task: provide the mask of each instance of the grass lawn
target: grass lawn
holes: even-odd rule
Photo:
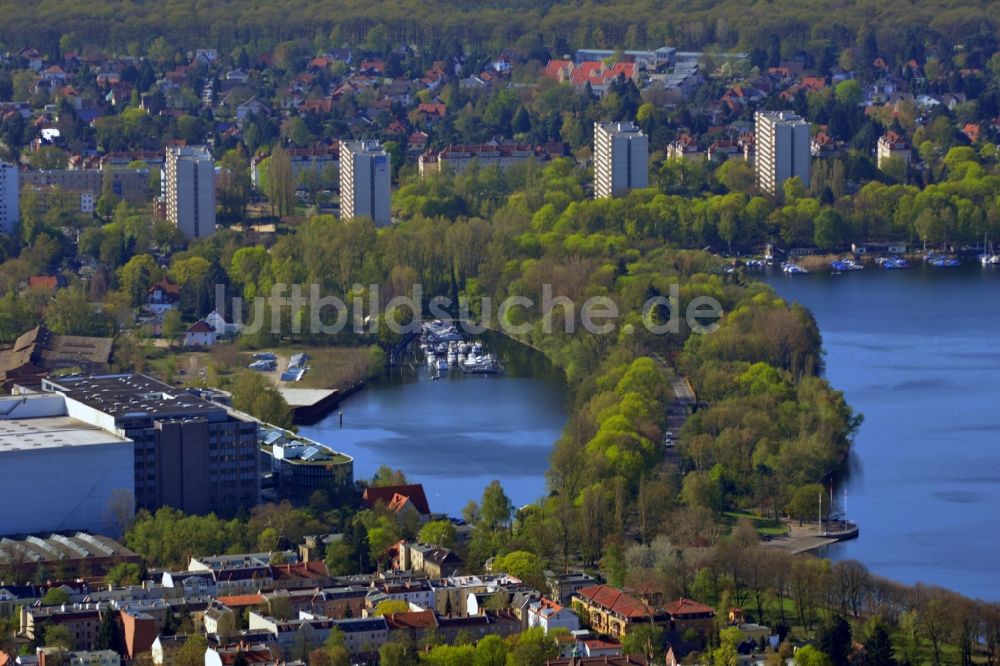
[[[746,518],[750,519],[761,536],[767,536],[771,537],[785,535],[788,531],[787,526],[776,520],[759,516],[749,512],[731,511],[723,513],[724,522],[731,527],[735,526],[736,522],[741,518]]]
[[[380,350],[368,347],[332,347],[281,346],[267,349],[278,356],[277,370],[264,374],[277,385],[295,388],[333,388],[344,390],[377,373],[383,367],[383,356]],[[187,387],[214,386],[224,388],[236,373],[245,369],[252,361],[252,352],[231,344],[218,344],[209,351],[172,351],[158,350],[147,357],[147,371],[168,383]],[[280,382],[280,376],[292,354],[306,352],[310,357],[309,370],[299,382]]]

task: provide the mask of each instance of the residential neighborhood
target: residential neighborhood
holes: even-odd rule
[[[1000,586],[996,575],[995,408],[995,291],[1000,249],[1000,3],[905,3],[686,2],[516,3],[242,0],[136,2],[39,0],[0,8],[0,666],[918,666],[968,666],[1000,663]]]

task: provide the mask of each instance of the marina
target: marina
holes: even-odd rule
[[[436,380],[450,374],[452,370],[457,370],[464,374],[502,374],[503,366],[496,354],[486,350],[482,341],[476,340],[466,340],[455,324],[439,320],[423,323],[418,346],[431,372],[432,379]]]
[[[370,478],[382,463],[403,471],[411,481],[423,483],[435,493],[428,497],[432,510],[459,515],[469,500],[479,500],[485,487],[496,478],[517,507],[535,501],[546,494],[545,472],[552,447],[565,426],[567,391],[563,373],[541,354],[502,335],[487,331],[477,339],[502,365],[502,374],[466,374],[453,365],[437,381],[416,340],[404,361],[391,365],[353,394],[342,394],[336,409],[315,423],[299,427],[302,434],[326,443],[354,458],[356,479]]]

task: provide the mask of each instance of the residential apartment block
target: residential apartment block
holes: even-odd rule
[[[772,112],[759,112],[755,113],[755,162],[758,186],[761,191],[779,198],[783,195],[783,184],[792,177],[799,177],[804,187],[808,188],[810,183],[811,163],[811,139],[809,123],[799,116],[788,111]]]
[[[181,230],[186,238],[199,238],[213,235],[215,230],[215,186],[214,159],[206,146],[172,146],[167,149],[164,180],[167,219]]]
[[[390,207],[391,189],[391,157],[376,140],[360,140],[358,141],[342,141],[340,149],[340,175],[341,219],[351,219],[357,217],[368,217],[374,220],[377,226],[385,226],[391,223]]]
[[[502,170],[506,170],[515,165],[533,161],[542,162],[565,156],[567,152],[565,145],[557,142],[535,146],[496,139],[482,144],[452,144],[439,151],[431,150],[421,155],[418,160],[418,169],[421,177],[445,171],[455,174],[461,174],[474,163],[483,168],[496,167]]]
[[[114,170],[82,169],[48,170],[27,170],[20,173],[20,184],[22,188],[30,186],[39,187],[53,187],[70,193],[89,194],[94,197],[99,197],[104,191],[109,191],[116,196],[134,204],[145,204],[149,202],[152,194],[150,187],[150,169],[127,169],[123,168]]]
[[[19,173],[16,165],[0,161],[0,233],[10,234],[15,232],[19,224]]]
[[[616,123],[595,123],[594,142],[594,198],[610,198],[624,195],[631,189],[648,187],[648,141],[646,135],[632,122],[618,122]]]
[[[336,184],[339,171],[339,145],[334,145],[309,148],[287,148],[291,169],[292,178],[296,184],[302,184],[305,174],[310,174],[314,177],[324,186],[330,186]],[[251,163],[251,180],[254,188],[263,189],[263,179],[261,173],[261,165],[266,157],[255,156]]]

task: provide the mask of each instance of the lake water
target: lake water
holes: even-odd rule
[[[553,445],[565,425],[567,392],[562,373],[551,366],[542,354],[498,336],[489,337],[486,349],[498,352],[506,368],[503,375],[465,375],[454,369],[449,376],[433,382],[424,363],[417,363],[415,368],[395,368],[341,403],[345,423],[341,429],[337,410],[315,425],[301,427],[302,434],[355,457],[355,478],[370,478],[382,464],[403,470],[411,481],[423,483],[432,511],[459,516],[469,500],[480,500],[484,487],[498,478],[516,507],[535,501],[546,494],[544,474]]]
[[[974,597],[1000,601],[1000,399],[1000,271],[971,264],[957,269],[919,267],[906,271],[887,271],[874,268],[838,275],[785,276],[778,273],[765,278],[782,297],[802,303],[814,313],[823,336],[827,378],[865,418],[853,448],[850,474],[846,482],[849,518],[860,524],[860,538],[830,547],[825,554],[835,559],[858,559],[876,573],[906,583],[924,582],[944,586]]]

